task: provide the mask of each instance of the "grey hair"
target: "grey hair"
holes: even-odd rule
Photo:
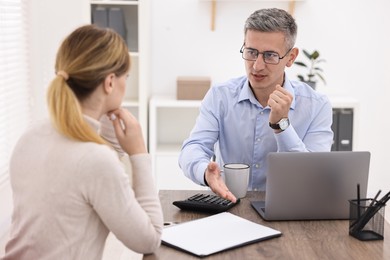
[[[245,23],[244,30],[245,36],[248,30],[254,30],[262,32],[282,32],[285,36],[285,41],[287,49],[294,47],[296,39],[297,33],[297,25],[293,17],[287,12],[281,9],[273,8],[268,9],[261,9],[256,11],[250,15],[247,19]]]

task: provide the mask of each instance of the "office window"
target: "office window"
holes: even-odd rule
[[[0,0],[0,184],[8,177],[9,161],[12,151],[19,137],[23,133],[30,122],[30,87],[28,78],[27,23],[26,19],[27,5],[27,0]]]

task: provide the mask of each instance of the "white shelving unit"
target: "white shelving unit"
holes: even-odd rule
[[[155,96],[151,98],[149,105],[149,141],[150,153],[153,159],[153,170],[157,183],[159,189],[201,189],[202,187],[194,183],[185,177],[178,165],[178,158],[183,141],[188,138],[199,112],[201,101],[187,100],[178,100],[173,96]],[[357,100],[349,97],[337,96],[329,96],[333,108],[342,109],[351,109],[354,111],[353,122],[353,150],[357,149],[357,144],[358,104]]]
[[[90,20],[92,23],[92,13],[97,8],[120,8],[123,12],[125,22],[124,22],[126,30],[126,41],[129,48],[131,59],[131,66],[130,75],[128,79],[126,93],[123,105],[126,108],[136,116],[141,125],[145,142],[147,142],[148,131],[148,91],[149,87],[148,74],[148,63],[149,59],[148,55],[149,51],[149,33],[147,30],[150,19],[149,14],[150,6],[150,0],[122,0],[118,1],[100,0],[93,1],[89,1],[90,5]]]
[[[178,156],[183,142],[189,135],[191,130],[195,124],[195,120],[198,114],[201,101],[178,100],[174,97],[164,96],[166,97],[152,97],[149,104],[150,117],[149,118],[149,147],[150,153],[153,159],[153,171],[155,176],[158,189],[181,189],[186,190],[191,189],[196,190],[208,188],[197,185],[186,177],[178,165]]]

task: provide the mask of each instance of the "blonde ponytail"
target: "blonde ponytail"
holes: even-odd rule
[[[72,139],[87,142],[94,142],[100,144],[106,144],[103,138],[96,133],[84,119],[80,105],[76,97],[67,84],[63,76],[57,75],[51,83],[48,90],[47,98],[50,116],[52,121],[59,132]]]

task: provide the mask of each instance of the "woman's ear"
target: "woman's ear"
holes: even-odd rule
[[[288,57],[288,61],[286,65],[287,67],[291,67],[293,64],[299,53],[299,49],[294,47],[290,52],[290,53]]]
[[[109,73],[111,74],[107,75],[104,81],[103,86],[104,90],[106,94],[110,94],[113,90],[114,84],[115,74],[113,73]]]

